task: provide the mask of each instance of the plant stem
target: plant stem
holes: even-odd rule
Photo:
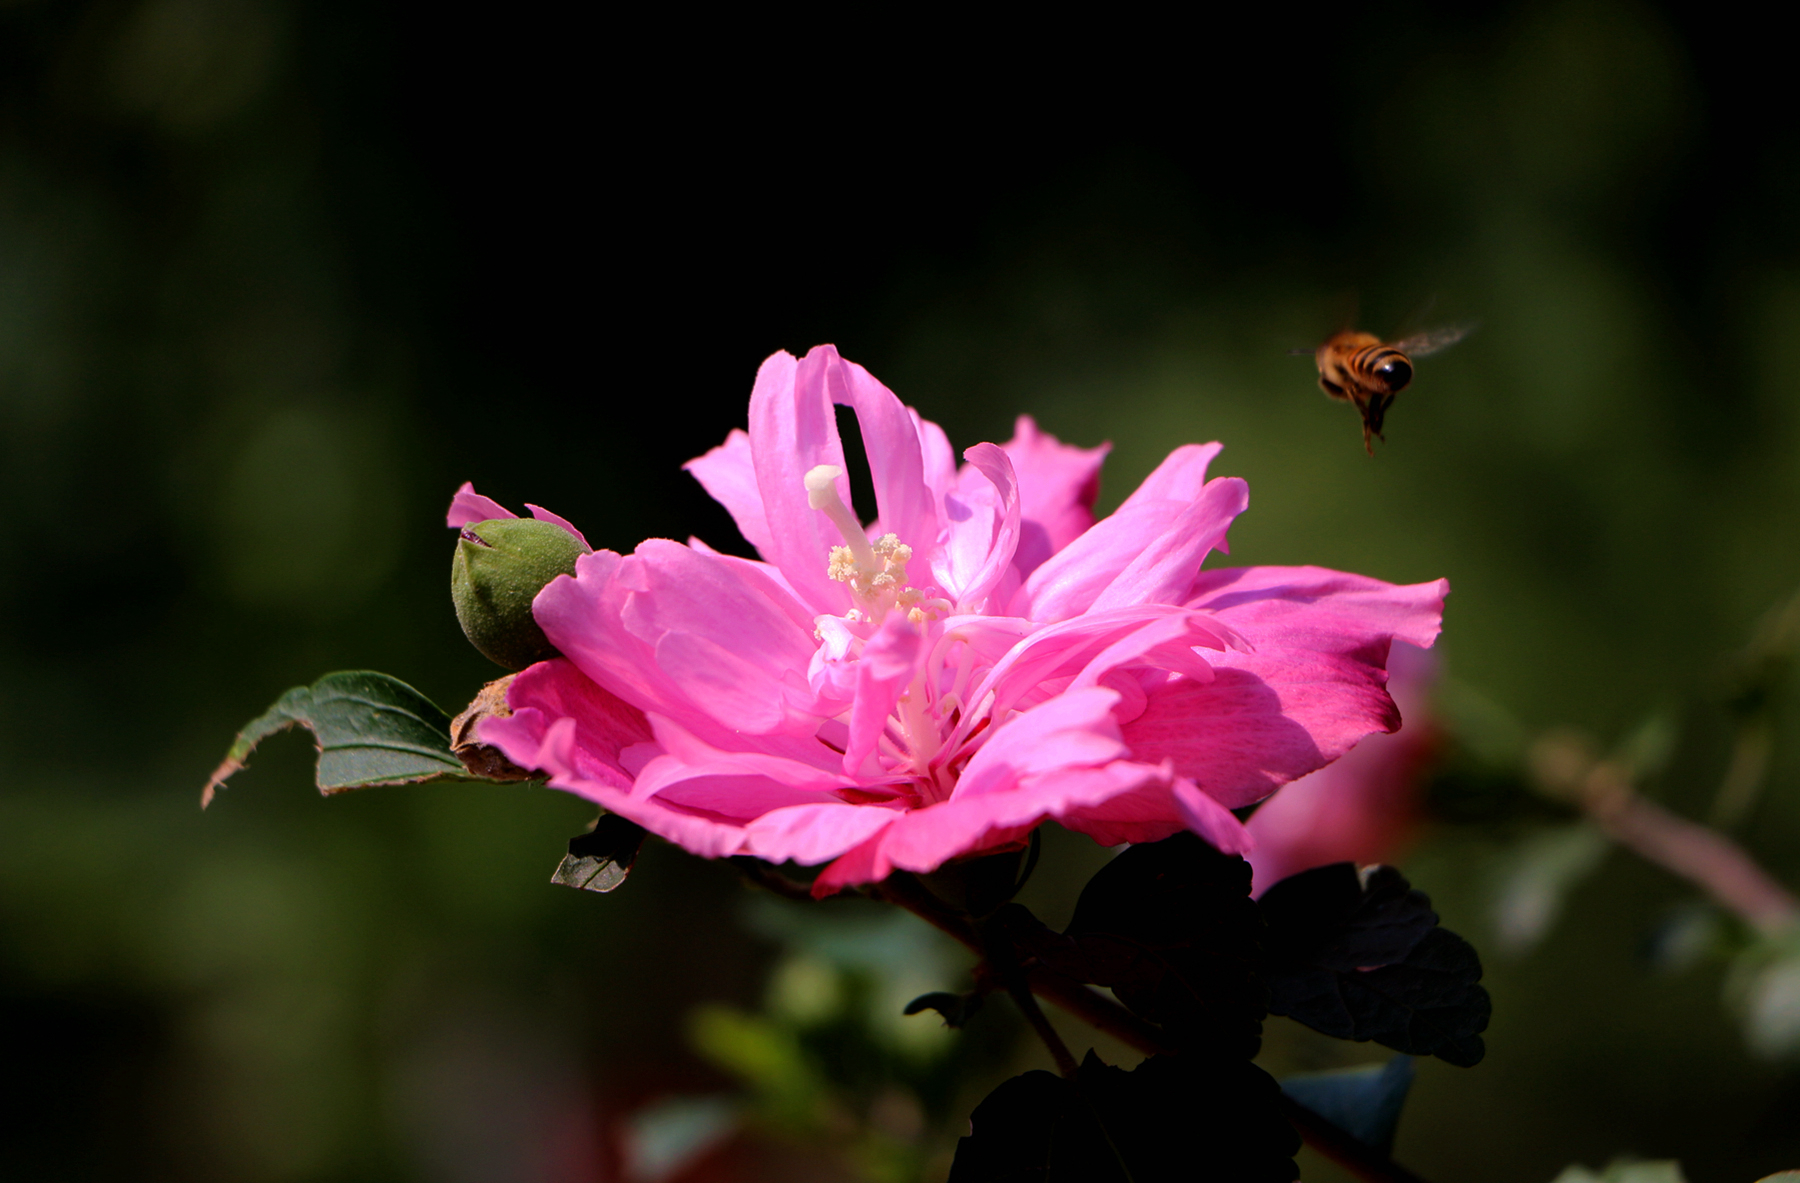
[[[1060,1074],[1069,1079],[1074,1079],[1078,1069],[1077,1062],[1060,1036],[1049,1022],[1038,1004],[1032,988],[1016,967],[1007,976],[1009,992],[1039,1038],[1049,1050]]]
[[[1034,994],[1147,1055],[1179,1055],[1179,1050],[1165,1042],[1159,1031],[1113,1000],[1081,983],[1040,967],[1026,971],[1027,997]],[[1306,1143],[1366,1183],[1426,1183],[1421,1178],[1283,1094],[1281,1110]],[[936,898],[909,876],[898,872],[875,888],[875,894],[917,915],[985,958],[989,954],[973,924],[966,918],[946,910]],[[1052,1055],[1059,1046],[1070,1065],[1063,1075],[1072,1075],[1073,1059],[1052,1030]],[[1027,1012],[1028,1020],[1034,1011],[1041,1022],[1043,1014],[1033,1005]]]

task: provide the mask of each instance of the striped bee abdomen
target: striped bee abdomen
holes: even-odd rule
[[[1413,378],[1413,368],[1411,362],[1401,351],[1389,345],[1377,344],[1357,350],[1351,355],[1348,364],[1361,382],[1382,392],[1392,394],[1402,390]]]

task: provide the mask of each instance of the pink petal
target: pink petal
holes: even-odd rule
[[[530,503],[526,503],[526,507],[530,512],[533,518],[560,527],[578,539],[589,551],[593,550],[584,535],[573,525],[565,519],[551,511]]]
[[[1041,684],[1076,675],[1094,662],[1093,681],[1128,661],[1145,660],[1175,636],[1183,638],[1187,644],[1221,648],[1244,644],[1231,630],[1220,627],[1210,614],[1165,604],[1148,604],[1085,614],[1036,630],[1020,640],[993,665],[969,695],[969,702],[980,703],[991,693],[995,696],[990,713],[999,718]],[[1143,628],[1168,619],[1180,620],[1180,625],[1151,631],[1130,642]],[[1173,669],[1205,664],[1195,654],[1167,663]],[[978,720],[970,714],[959,729],[959,741]],[[1109,652],[1109,647],[1123,643],[1123,647]]]
[[[1157,775],[1134,788],[1078,810],[1069,811],[1057,820],[1064,828],[1088,836],[1102,846],[1158,841],[1187,829],[1187,824],[1174,798],[1172,778],[1160,768]]]
[[[882,533],[893,532],[901,541],[921,550],[931,545],[938,533],[936,503],[926,483],[923,452],[915,413],[901,403],[897,397],[859,365],[842,360],[831,346],[821,346],[808,354],[830,351],[825,376],[832,402],[855,410],[871,474]]]
[[[534,600],[534,616],[560,651],[601,687],[641,709],[673,717],[702,734],[734,729],[757,732],[817,726],[805,721],[815,699],[803,676],[815,646],[805,608],[766,565],[724,556],[704,555],[666,540],[649,540],[629,559],[604,551],[578,559],[576,577],[555,579]]]
[[[801,804],[842,803],[836,792],[847,779],[823,758],[837,755],[820,745],[813,745],[812,760],[794,759],[792,754],[749,750],[729,750],[710,745],[666,718],[650,716],[662,752],[640,770],[630,793],[637,801],[655,797],[664,804],[715,815],[718,819],[747,824],[770,810]]]
[[[1223,444],[1214,442],[1203,445],[1183,445],[1173,450],[1170,454],[1125,501],[1125,506],[1151,501],[1189,502],[1198,497],[1207,483],[1206,474],[1211,461],[1222,451]]]
[[[572,719],[574,748],[566,763],[583,778],[603,782],[622,789],[628,789],[632,779],[619,762],[622,749],[651,739],[650,725],[642,713],[595,684],[567,660],[557,659],[535,664],[516,675],[508,688],[507,701],[514,714],[510,717],[489,717],[481,722],[478,733],[480,741],[497,747],[514,763],[529,770],[537,767],[545,729],[559,719]]]
[[[518,517],[493,500],[475,492],[472,482],[465,481],[454,496],[447,513],[446,524],[449,528],[456,529],[477,522]]]
[[[1212,797],[1202,792],[1188,779],[1178,779],[1174,785],[1173,794],[1187,828],[1225,854],[1247,855],[1254,847],[1254,839],[1237,817]]]
[[[823,899],[848,887],[883,880],[891,871],[891,866],[881,859],[880,848],[885,827],[875,833],[828,865],[816,878],[811,889],[814,899]]]
[[[940,588],[955,600],[959,612],[980,613],[999,590],[1003,579],[1009,574],[1020,528],[1018,490],[1007,454],[994,444],[979,444],[964,453],[981,483],[959,481],[960,489],[946,498],[945,541],[932,558],[932,573]]]
[[[748,825],[745,852],[774,863],[791,861],[804,865],[814,865],[843,855],[885,829],[898,816],[895,809],[871,805],[838,804],[797,805],[770,811]]]
[[[491,499],[475,492],[471,482],[464,482],[453,498],[446,517],[446,525],[455,529],[477,522],[501,519],[515,519],[519,516]],[[588,550],[592,549],[580,531],[565,519],[541,507],[527,504],[533,518],[558,526],[577,538]]]
[[[1249,858],[1255,873],[1255,893],[1298,871],[1343,860],[1363,864],[1389,862],[1412,838],[1419,821],[1420,775],[1436,751],[1440,738],[1430,716],[1425,694],[1434,673],[1431,654],[1400,641],[1390,653],[1388,689],[1405,715],[1405,725],[1396,734],[1371,736],[1335,762],[1282,788],[1259,807],[1247,826],[1258,844]]]
[[[1156,767],[1123,760],[1096,767],[1064,768],[1025,779],[1012,791],[961,797],[907,813],[882,832],[873,869],[882,878],[893,868],[919,872],[933,870],[952,858],[981,852],[1016,842],[1045,820],[1074,819],[1150,782],[1167,777]]]
[[[1118,698],[1114,691],[1095,687],[1060,695],[1004,723],[964,769],[951,796],[955,799],[1013,789],[1021,778],[1069,767],[1087,767],[1107,763],[1129,755],[1111,711]]]
[[[842,759],[842,768],[846,774],[857,774],[875,753],[878,739],[903,692],[914,679],[923,655],[923,638],[901,612],[890,612],[878,631],[866,644],[856,666],[855,698],[849,725],[848,743]]]
[[[1155,617],[1112,642],[1090,659],[1067,689],[1071,691],[1098,684],[1103,676],[1124,666],[1150,664],[1205,682],[1212,679],[1211,665],[1194,651],[1195,644],[1205,644],[1213,648],[1223,648],[1217,631],[1210,620],[1197,613],[1177,612]]]
[[[576,576],[552,580],[533,601],[533,615],[557,649],[584,674],[608,692],[639,708],[675,715],[688,707],[683,693],[656,666],[653,646],[624,628],[622,611],[632,590],[620,576],[629,561],[613,551],[603,550],[578,558]]]
[[[730,513],[744,539],[766,557],[769,532],[752,457],[750,438],[746,432],[733,428],[723,444],[682,466],[695,477],[706,491]]]
[[[894,868],[928,872],[949,859],[1009,844],[1046,819],[1073,817],[1153,781],[1168,782],[1165,770],[1116,758],[1124,753],[1110,711],[1116,696],[1104,689],[1091,689],[1057,698],[1008,722],[968,765],[949,800],[903,814],[827,868],[814,888],[815,895],[826,895],[847,885],[884,879]]]
[[[1057,819],[1065,828],[1090,836],[1102,846],[1158,841],[1184,830],[1193,831],[1216,848],[1228,854],[1243,854],[1255,845],[1244,825],[1231,813],[1183,778],[1172,781],[1165,775],[1145,782],[1132,790],[1078,810],[1068,811]]]
[[[1180,603],[1187,600],[1205,557],[1214,549],[1224,551],[1226,534],[1235,517],[1244,511],[1248,502],[1248,485],[1239,478],[1219,478],[1207,483],[1197,498],[1189,502],[1170,530],[1148,541],[1090,606],[1090,611],[1144,603]]]
[[[1247,485],[1235,478],[1220,478],[1208,483],[1195,498],[1184,501],[1135,497],[1040,566],[1012,600],[1011,613],[1042,621],[1064,620],[1093,609],[1151,602],[1178,603],[1188,598],[1205,556],[1212,549],[1225,549],[1225,535],[1233,519],[1247,505]],[[1161,484],[1180,483],[1171,477]]]
[[[920,444],[924,481],[931,494],[934,505],[941,505],[945,495],[955,488],[957,481],[957,469],[954,451],[943,429],[936,423],[924,419],[909,406],[908,410]],[[930,545],[928,540],[920,545]]]
[[[1040,431],[1031,416],[1021,414],[1016,421],[1014,438],[1002,446],[1010,459],[1018,481],[1022,522],[1021,539],[1013,561],[1023,578],[1094,524],[1092,508],[1098,494],[1100,470],[1111,446],[1110,442],[1088,450],[1060,443],[1055,437]]]
[[[1445,579],[1412,585],[1396,585],[1366,576],[1314,567],[1261,566],[1219,569],[1202,573],[1193,586],[1189,606],[1214,611],[1223,622],[1237,629],[1259,647],[1277,636],[1285,643],[1331,648],[1349,644],[1369,645],[1371,658],[1386,662],[1389,639],[1400,639],[1420,648],[1430,648],[1441,629],[1443,601],[1450,588]]]
[[[739,852],[745,841],[744,828],[651,800],[634,800],[625,786],[630,783],[618,760],[627,740],[647,730],[632,711],[583,678],[565,662],[551,661],[528,668],[509,688],[509,703],[515,704],[514,716],[489,719],[482,723],[479,738],[500,748],[517,764],[549,773],[551,786],[580,795],[703,857],[725,857]]]
[[[1183,677],[1151,692],[1144,713],[1124,726],[1123,735],[1138,760],[1171,760],[1178,775],[1192,778],[1202,791],[1229,808],[1241,807],[1339,757],[1365,735],[1397,728],[1400,717],[1384,687],[1389,644],[1397,637],[1428,644],[1437,632],[1447,585],[1442,581],[1404,587],[1316,568],[1249,568],[1205,573],[1194,605],[1209,608],[1251,642],[1253,652],[1226,652],[1210,659],[1215,679],[1205,685]]]
[[[681,691],[689,713],[701,712],[728,728],[757,735],[781,729],[813,706],[803,675],[815,648],[810,615],[782,587],[759,575],[759,564],[702,555],[674,542],[653,539],[641,544],[625,570],[635,582],[619,616],[626,630],[652,646],[658,671]]]
[[[836,350],[822,345],[798,362],[785,352],[767,358],[758,373],[749,408],[749,434],[753,464],[768,531],[765,546],[758,546],[764,558],[777,566],[813,613],[841,615],[851,606],[848,590],[827,575],[830,550],[843,542],[824,513],[811,509],[802,478],[819,464],[846,467],[828,389],[828,371],[837,360]],[[846,476],[836,481],[839,496],[850,505],[850,487]]]

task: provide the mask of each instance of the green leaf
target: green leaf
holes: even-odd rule
[[[1073,1082],[1040,1070],[1008,1080],[986,1098],[971,1116],[971,1135],[960,1140],[948,1183],[1147,1183],[1169,1179],[1209,1178],[1242,1183],[1289,1183],[1298,1176],[1293,1159],[1300,1140],[1280,1112],[1278,1088],[1268,1075],[1248,1061],[1195,1056],[1149,1058],[1131,1072],[1105,1065],[1090,1051]]]
[[[1800,935],[1792,934],[1758,941],[1734,957],[1725,987],[1728,999],[1735,1002],[1740,1012],[1745,1039],[1752,1052],[1767,1060],[1781,1060],[1800,1056]]]
[[[417,690],[393,677],[373,671],[343,671],[326,674],[312,685],[292,688],[241,731],[203,791],[203,808],[230,777],[242,769],[259,742],[295,726],[313,733],[319,753],[315,781],[324,795],[371,786],[472,779],[451,750],[450,717]]]
[[[645,829],[615,814],[604,814],[597,821],[593,829],[570,840],[567,852],[550,879],[553,884],[602,893],[609,892],[622,885],[632,868],[646,833]]]
[[[1496,933],[1504,949],[1522,953],[1536,944],[1553,927],[1569,894],[1598,868],[1611,847],[1611,841],[1591,821],[1582,821],[1547,828],[1522,840],[1504,857],[1498,869],[1494,917]]]
[[[1271,1009],[1337,1038],[1375,1041],[1410,1055],[1434,1055],[1458,1066],[1473,1066],[1486,1052],[1479,1033],[1487,1027],[1492,1004],[1479,982],[1482,970],[1476,951],[1462,938],[1440,927],[1428,900],[1391,867],[1372,867],[1360,876],[1352,864],[1339,863],[1289,876],[1269,889],[1259,901],[1268,924],[1267,976]]]
[[[741,1080],[748,1087],[762,1116],[788,1131],[809,1136],[816,1135],[830,1108],[829,1086],[807,1054],[795,1032],[765,1017],[721,1004],[704,1004],[689,1015],[689,1042],[703,1058]]]
[[[1385,1155],[1390,1153],[1400,1114],[1415,1075],[1413,1058],[1399,1054],[1384,1064],[1334,1071],[1297,1074],[1281,1079],[1280,1088],[1287,1096],[1352,1137]]]
[[[631,1112],[625,1119],[626,1176],[633,1179],[668,1180],[691,1174],[689,1169],[738,1131],[742,1104],[735,1098],[720,1095],[678,1096],[664,1097]]]

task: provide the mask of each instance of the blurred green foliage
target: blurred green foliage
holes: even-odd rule
[[[446,592],[445,502],[463,478],[509,504],[544,503],[614,548],[652,534],[737,542],[678,466],[740,424],[754,366],[767,351],[833,340],[964,445],[1005,436],[1021,410],[1071,442],[1114,441],[1102,502],[1114,505],[1172,445],[1218,438],[1253,499],[1232,538],[1234,561],[1327,564],[1396,580],[1452,579],[1444,652],[1453,682],[1531,730],[1567,723],[1621,741],[1650,713],[1675,711],[1680,740],[1648,787],[1688,816],[1704,817],[1742,732],[1729,656],[1800,582],[1799,161],[1772,43],[1711,13],[1626,0],[1543,0],[1440,13],[1409,4],[1346,5],[1299,31],[1272,15],[1199,30],[1091,29],[1043,54],[989,56],[990,41],[840,28],[866,86],[827,94],[782,27],[667,62],[666,90],[623,85],[618,62],[685,39],[645,25],[574,37],[552,16],[317,0],[19,0],[0,6],[0,489],[14,530],[0,569],[0,974],[10,1085],[0,1176],[244,1181],[604,1178],[617,1122],[659,1097],[723,1095],[802,1020],[809,973],[853,994],[880,981],[741,920],[731,873],[652,844],[623,890],[604,897],[550,887],[547,877],[592,808],[544,789],[434,785],[319,801],[301,742],[273,743],[204,817],[197,792],[234,730],[285,688],[331,668],[382,668],[454,707],[494,671],[462,641]],[[1715,966],[1660,976],[1641,957],[1644,938],[1688,892],[1657,871],[1615,856],[1586,881],[1530,956],[1508,957],[1492,927],[1491,879],[1514,830],[1448,828],[1407,860],[1407,874],[1486,956],[1496,1013],[1479,1069],[1421,1065],[1395,1153],[1428,1178],[1529,1181],[1621,1154],[1680,1160],[1693,1183],[1738,1183],[1800,1160],[1800,1076],[1745,1049]],[[1480,320],[1477,335],[1421,365],[1370,462],[1351,412],[1319,395],[1308,359],[1288,357],[1346,322],[1391,335],[1422,322]],[[1772,737],[1738,833],[1778,878],[1800,885],[1800,722],[1791,693],[1753,720]],[[1027,899],[1055,927],[1103,851],[1057,839]],[[966,1097],[877,1103],[886,1084],[863,1081],[864,1117],[919,1106],[939,1146],[983,1089],[1020,1066],[996,1052]],[[1273,1071],[1342,1067],[1341,1052],[1275,1022],[1264,1058]],[[708,1054],[684,1051],[694,1013]]]

